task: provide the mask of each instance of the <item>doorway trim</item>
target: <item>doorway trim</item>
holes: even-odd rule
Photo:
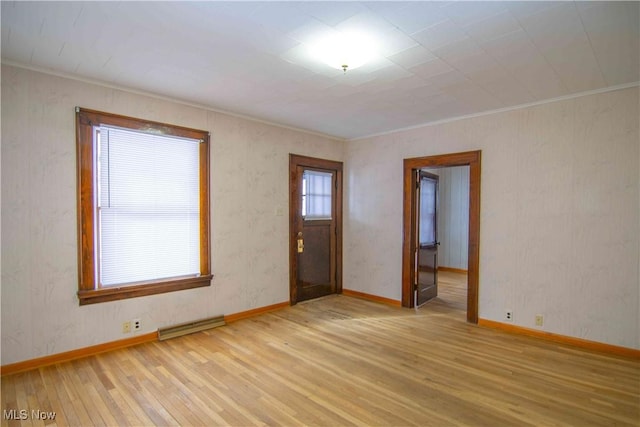
[[[343,203],[342,199],[343,195],[343,162],[310,157],[293,154],[289,154],[289,230],[290,304],[294,306],[297,302],[297,283],[296,283],[298,263],[297,258],[297,246],[296,223],[298,216],[296,211],[297,201],[300,196],[300,190],[298,186],[297,168],[300,166],[310,168],[315,168],[336,171],[336,246],[335,251],[336,261],[336,294],[342,293],[342,235]]]
[[[467,322],[477,324],[478,320],[479,261],[480,213],[481,150],[405,159],[403,163],[403,238],[402,261],[402,307],[414,308],[413,287],[413,282],[415,266],[415,257],[413,256],[415,221],[413,213],[415,209],[415,184],[414,175],[420,168],[439,167],[470,166],[469,183],[469,216],[467,300]]]

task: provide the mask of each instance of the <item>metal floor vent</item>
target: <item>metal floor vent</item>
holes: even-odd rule
[[[158,339],[161,341],[197,332],[225,325],[224,316],[219,316],[217,317],[209,318],[168,327],[160,328],[158,330]]]

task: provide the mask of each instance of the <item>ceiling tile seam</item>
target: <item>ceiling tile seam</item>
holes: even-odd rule
[[[379,16],[383,21],[387,22],[390,26],[406,35],[410,39],[414,41],[416,45],[420,46],[440,60],[441,58],[434,54],[432,50],[425,46],[413,37],[414,35],[420,33],[420,32],[438,25],[445,21],[441,21],[435,22],[410,34],[409,34],[404,31],[398,26],[392,22],[385,16]],[[404,52],[412,47],[384,56],[385,60],[386,59],[408,72],[412,72],[409,69],[394,61],[390,59],[390,57],[403,52]],[[370,10],[371,10],[368,5],[364,5]],[[465,29],[465,35],[469,36]],[[443,47],[447,45],[447,44],[438,47]]]
[[[501,60],[500,60],[490,53],[486,51],[482,45],[478,46],[493,60],[499,65],[504,72],[510,76],[515,80],[520,83],[523,89],[529,94],[531,98],[538,99],[537,94],[532,93],[530,88],[528,84],[520,79],[518,75],[511,70],[504,66]],[[517,22],[520,29],[507,33],[501,35],[488,40],[485,40],[484,43],[497,40],[501,38],[506,37],[518,31],[522,30],[528,36],[530,41],[533,43],[531,38],[522,25],[518,19],[508,9],[507,13]],[[560,77],[555,70],[556,69],[551,68],[558,78]],[[542,55],[538,49],[538,47],[534,45],[542,57]],[[560,79],[560,80],[564,87],[564,82]],[[544,58],[546,63],[547,62],[546,58]],[[547,63],[547,65],[551,66]],[[567,93],[569,92],[567,89]]]
[[[598,71],[603,82],[608,85],[601,67],[597,59],[596,53],[592,45],[578,9],[573,1],[571,4],[573,7],[577,16],[580,20],[580,24],[582,28],[583,33],[587,38],[592,53],[598,67]],[[546,56],[539,48],[536,43],[534,39],[530,37],[531,41],[545,61],[558,77],[567,91],[567,92],[571,92],[565,84],[564,80],[560,74],[556,69],[549,61]],[[526,29],[523,26],[523,30],[529,35]]]
[[[27,65],[7,60],[3,58],[0,62],[2,64],[63,78],[104,87],[109,89],[120,90],[126,92],[175,103],[186,106],[205,110],[210,112],[222,114],[255,122],[325,138],[340,142],[345,142],[350,139],[347,138],[316,132],[312,130],[296,127],[255,117],[221,109],[206,105],[200,104],[137,89],[87,78],[84,78],[67,73],[31,65]]]
[[[425,46],[413,37],[414,34],[439,24],[435,23],[407,36],[416,42],[420,46],[421,46],[436,58],[440,60],[455,70],[463,75],[466,80],[471,82],[487,94],[493,99],[500,103],[503,102],[491,93],[487,88],[471,79],[462,71],[437,54],[432,50]],[[526,92],[533,98],[537,98],[535,94],[531,93],[530,88],[513,73],[509,70],[505,69],[501,62],[485,50],[479,43],[478,46],[484,54],[488,55],[510,75],[515,79],[520,82]],[[553,71],[561,82],[567,93],[569,92],[556,70],[551,66],[535,44],[518,19],[508,10],[505,11],[517,22],[520,27],[527,35],[547,64]],[[412,72],[411,70],[395,62],[387,57],[391,62],[420,79],[427,82],[425,78]],[[467,29],[461,26],[461,29],[467,37],[474,39],[474,37],[468,33]],[[445,47],[456,42],[452,42],[438,47],[438,49]],[[503,37],[511,33],[507,33],[495,38]],[[393,23],[389,23],[398,29]],[[481,22],[487,18],[477,21]]]
[[[564,81],[556,69],[550,63],[547,57],[543,54],[538,46],[518,17],[512,15],[518,24],[522,29],[527,36],[529,40],[535,48],[538,53],[544,60],[546,64],[553,72],[561,83],[563,88],[567,94],[571,92],[566,85]],[[572,2],[572,3],[575,8],[575,3]],[[539,11],[535,14],[540,13]]]
[[[594,58],[598,67],[598,70],[602,78],[606,85],[610,84],[608,83],[605,74],[602,70],[601,64],[595,49],[594,49],[592,41],[588,31],[585,26],[582,14],[580,12],[577,8],[574,2],[574,7],[576,7],[576,12],[581,24],[583,30],[587,38],[590,47],[592,52],[593,52]]]
[[[439,120],[378,133],[347,139],[346,142],[355,141],[393,134],[399,132],[408,131],[425,127],[437,125],[468,119],[507,112],[558,102],[564,101],[576,98],[627,89],[635,87],[640,87],[640,81],[612,86],[571,94],[545,100],[537,101],[499,109],[489,110],[482,112]]]
[[[519,22],[508,8],[501,13],[505,13],[518,23],[519,28],[508,32],[498,34],[500,35],[495,35],[491,37],[479,37],[469,34],[467,28],[474,24],[469,24],[462,27],[467,35],[468,35],[475,40],[483,41],[484,43],[493,41],[502,37],[504,37],[518,31],[522,28]],[[485,23],[489,20],[495,17],[496,15],[487,17],[474,23],[476,24]]]
[[[387,23],[392,28],[399,31],[404,34],[418,44],[422,45],[412,37],[412,34],[409,34],[403,30],[397,25],[388,19],[388,17],[380,14],[371,9],[370,4],[362,3],[366,9],[370,12],[374,14],[379,18]],[[425,29],[437,24],[433,24],[423,28],[413,33],[414,34]],[[394,55],[387,55],[386,58],[387,58]],[[395,53],[400,53],[399,51]]]
[[[483,85],[470,78],[462,71],[448,61],[414,39],[409,35],[413,40],[429,52],[436,58],[440,60],[461,74],[465,80],[470,82],[476,86],[493,100],[501,103],[503,102]],[[490,56],[498,64],[503,68],[502,64],[482,47],[482,46],[478,44],[478,48],[486,55]],[[465,28],[461,26],[461,28],[465,35],[474,41],[473,35],[472,37]],[[521,82],[525,90],[535,99],[535,95],[530,92],[528,87]],[[438,47],[438,49],[445,47],[456,42],[452,42]],[[427,81],[421,76],[411,73],[425,82]],[[508,69],[504,71],[508,73],[517,79]],[[406,71],[411,72],[407,68]],[[511,14],[508,10],[507,13]],[[482,19],[477,22],[483,21]]]
[[[462,75],[465,81],[472,83],[473,85],[477,87],[483,92],[491,99],[499,103],[503,102],[483,85],[477,82],[472,79],[460,69],[448,61],[444,58],[438,55],[425,47],[427,50],[437,58]],[[482,46],[478,45],[478,46],[484,54],[490,56],[495,60]],[[447,88],[446,86],[441,88],[442,92],[447,93],[445,89]],[[467,31],[463,29],[464,33],[468,36],[471,37],[467,32]],[[427,80],[418,75],[419,78],[426,82]],[[498,60],[495,62],[499,64]],[[440,47],[448,46],[444,45]]]
[[[409,34],[405,33],[402,29],[392,22],[385,16],[376,13],[369,5],[365,3],[364,7],[369,10],[370,13],[376,14],[379,18],[387,23],[392,28],[399,31],[404,34],[410,39],[414,41],[418,45],[424,47],[425,49],[427,48],[423,46]],[[405,49],[398,52],[394,52],[393,54],[384,55],[383,57],[397,66],[403,69],[408,72],[410,71],[404,67],[396,62],[390,59],[390,57],[405,51],[411,48],[411,47]]]

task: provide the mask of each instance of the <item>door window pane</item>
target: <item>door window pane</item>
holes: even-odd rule
[[[432,179],[423,177],[420,181],[420,222],[419,229],[420,233],[419,238],[419,242],[421,246],[432,245],[436,243],[436,232],[435,228],[436,214],[436,181]]]
[[[326,220],[332,218],[332,173],[328,172],[322,172],[309,170],[305,170],[303,174],[302,205],[302,215],[305,220]]]

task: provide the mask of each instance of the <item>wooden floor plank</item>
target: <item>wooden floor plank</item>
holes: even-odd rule
[[[466,277],[456,272],[439,273],[439,296],[419,309],[406,309],[344,296],[329,296],[232,323],[226,326],[162,342],[154,342],[2,378],[2,410],[18,409],[55,411],[59,416],[52,425],[228,425],[233,426],[296,425],[519,426],[636,426],[640,425],[640,361],[479,327],[465,323]],[[46,425],[38,420],[10,420],[3,417],[1,426]]]
[[[17,374],[8,381],[0,380],[0,389],[1,393],[0,397],[2,400],[2,411],[12,411],[18,409],[16,396],[15,391],[15,387],[17,378]],[[16,421],[12,420],[9,416],[4,416],[4,413],[0,423],[1,427],[6,427],[20,424]]]
[[[44,376],[50,373],[53,375],[57,372],[58,386],[58,391],[63,385],[65,392],[69,398],[69,400],[63,402],[65,413],[73,413],[76,417],[78,421],[78,425],[94,425],[84,405],[80,399],[74,385],[73,377],[75,374],[74,366],[73,362],[63,364],[55,365],[47,369],[41,369]],[[54,373],[50,371],[57,371]]]

